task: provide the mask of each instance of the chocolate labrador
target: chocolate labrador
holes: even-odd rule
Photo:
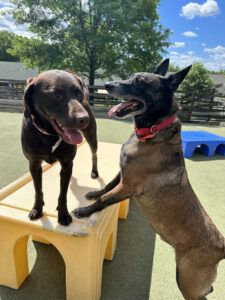
[[[61,163],[60,182],[60,193],[58,199],[58,222],[63,225],[68,225],[72,222],[72,218],[67,209],[67,192],[72,172],[73,162],[77,148],[77,144],[82,143],[82,134],[86,139],[91,149],[93,162],[91,176],[94,178],[98,177],[97,162],[97,147],[96,124],[95,119],[89,105],[88,100],[89,94],[87,86],[79,75],[70,71],[54,70],[40,73],[37,77],[28,79],[23,98],[25,107],[22,128],[22,147],[24,155],[29,161],[29,167],[33,180],[35,191],[35,200],[33,208],[29,214],[29,219],[34,220],[40,218],[43,214],[43,204],[44,206],[42,187],[42,169],[41,165],[44,160],[51,164],[57,161]]]
[[[107,82],[105,86],[108,92],[115,96],[126,99],[126,101],[111,109],[109,115],[113,114],[120,118],[132,116],[135,124],[135,130],[128,141],[122,147],[120,161],[121,171],[103,190],[90,192],[85,197],[98,200],[88,207],[77,208],[74,212],[77,217],[85,217],[108,206],[133,196],[140,205],[156,232],[175,249],[177,269],[177,283],[183,295],[186,300],[201,300],[213,290],[212,284],[216,277],[217,265],[225,256],[225,240],[205,211],[193,190],[189,181],[183,156],[181,134],[181,124],[176,115],[179,107],[174,96],[174,92],[190,70],[190,66],[174,74],[165,77],[169,63],[168,59],[158,66],[154,73],[136,73],[129,80]]]

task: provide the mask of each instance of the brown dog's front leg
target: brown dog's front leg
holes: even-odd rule
[[[61,225],[65,225],[65,226],[69,225],[72,221],[72,218],[69,213],[67,207],[67,193],[72,173],[73,162],[72,161],[68,161],[60,160],[61,167],[60,178],[60,194],[58,200],[58,208],[57,206],[58,214],[58,221]]]
[[[33,161],[29,161],[29,167],[30,171],[33,181],[35,192],[35,200],[34,205],[32,209],[29,214],[30,221],[31,220],[33,220],[41,218],[43,215],[43,204],[44,206],[42,187],[42,165],[41,167],[42,160],[35,160]]]
[[[92,154],[92,167],[91,176],[92,178],[96,178],[98,177],[97,158],[97,149],[98,145],[97,140],[97,128],[95,119],[93,114],[89,106],[85,104],[85,108],[89,114],[90,120],[88,127],[82,130],[82,132],[90,147]]]
[[[91,191],[86,194],[85,197],[89,200],[99,199],[100,197],[111,190],[116,186],[119,184],[120,180],[120,173],[110,182],[102,189],[98,191]]]
[[[133,195],[131,187],[120,182],[119,184],[110,191],[105,194],[99,199],[96,202],[89,206],[75,209],[73,212],[75,216],[79,218],[86,217],[90,216],[93,212],[99,211],[105,208],[110,205],[112,205],[119,202],[124,200],[132,196]]]

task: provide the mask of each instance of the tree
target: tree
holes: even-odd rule
[[[51,68],[56,68],[71,69],[89,78],[89,85],[93,85],[96,78],[103,78],[108,77],[113,74],[123,77],[129,76],[132,72],[152,70],[159,62],[162,58],[161,54],[165,52],[165,48],[169,45],[168,38],[170,31],[163,28],[159,21],[157,10],[160,0],[69,0],[65,1],[59,0],[10,0],[15,6],[9,11],[18,24],[24,24],[28,26],[28,30],[34,34],[35,38],[30,39],[18,38],[12,47],[11,54],[20,56],[27,66],[32,68],[36,66],[41,70],[45,70]]]
[[[181,70],[181,68],[180,67],[176,65],[170,64],[169,67],[168,71],[171,72],[177,72]]]
[[[225,75],[225,70],[222,70],[218,71],[208,71],[208,73],[220,75],[224,75],[223,76]]]
[[[203,64],[199,62],[195,62],[192,66],[192,67],[187,76],[183,82],[180,87],[180,90],[186,94],[187,96],[189,93],[189,96],[191,92],[197,90],[209,89],[213,86],[213,82],[210,78],[208,74],[208,70],[205,68],[204,68]]]
[[[12,47],[13,41],[14,40],[16,36],[14,33],[3,30],[4,31],[0,31],[0,41],[1,39],[0,48],[0,61],[8,61],[12,62],[15,61],[19,61],[19,56],[15,55],[12,56],[8,51],[8,49]]]

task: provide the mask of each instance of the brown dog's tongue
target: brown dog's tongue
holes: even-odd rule
[[[80,144],[81,143],[83,139],[82,135],[78,130],[74,129],[72,129],[64,128],[64,132],[67,138],[68,138],[70,143],[74,145]]]

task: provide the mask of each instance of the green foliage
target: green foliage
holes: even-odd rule
[[[198,62],[195,62],[192,66],[192,67],[187,76],[183,82],[180,87],[180,90],[184,92],[186,95],[191,93],[192,91],[199,90],[207,89],[212,87],[213,86],[213,82],[210,78],[208,74],[208,70],[204,68],[203,64]]]
[[[9,32],[5,30],[4,31],[0,31],[0,42],[1,40],[0,47],[0,61],[8,61],[12,62],[15,61],[19,61],[19,57],[18,55],[12,56],[8,51],[8,49],[12,47],[13,41],[15,39],[16,35],[13,33]]]
[[[26,24],[28,28],[36,37],[29,40],[21,37],[16,40],[11,50],[11,54],[20,56],[27,66],[32,67],[36,66],[41,70],[45,70],[51,68],[64,68],[73,70],[89,78],[89,84],[93,84],[95,78],[101,78],[108,77],[113,74],[123,77],[128,77],[132,72],[152,70],[162,60],[162,53],[165,53],[165,48],[169,46],[168,37],[171,31],[163,28],[159,21],[157,10],[160,0],[114,0],[110,1],[102,0],[68,0],[64,1],[60,0],[11,0],[15,7],[9,11],[18,24]]]
[[[177,72],[181,70],[181,68],[180,67],[176,65],[170,64],[169,67],[168,71],[171,72]]]
[[[221,70],[219,71],[209,71],[209,73],[214,74],[221,75],[225,75],[225,70]]]

